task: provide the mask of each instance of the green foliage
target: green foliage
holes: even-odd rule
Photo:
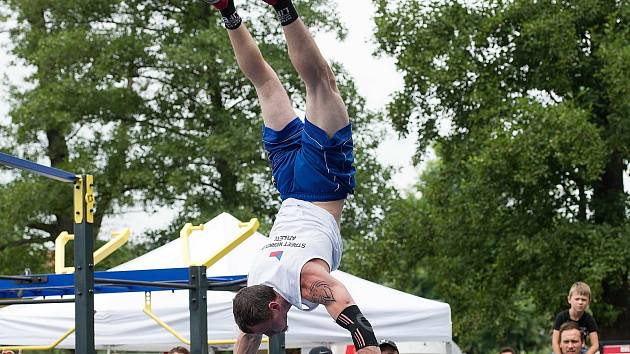
[[[262,120],[254,88],[240,72],[219,14],[203,1],[180,0],[174,1],[119,0],[83,1],[34,1],[2,0],[7,15],[18,19],[11,31],[13,54],[32,69],[25,87],[12,87],[10,122],[0,126],[1,147],[3,151],[69,171],[94,175],[97,209],[94,231],[99,232],[104,217],[138,205],[150,211],[158,207],[176,208],[178,215],[168,227],[148,233],[148,244],[127,246],[99,267],[108,267],[175,238],[184,222],[203,223],[224,210],[244,220],[254,217],[261,219],[263,232],[269,229],[280,199],[271,183],[270,169],[260,142]],[[16,174],[0,187],[0,259],[7,260],[15,252],[32,255],[19,262],[2,262],[0,273],[20,273],[25,266],[50,271],[50,244],[60,232],[72,230],[72,195],[70,187],[25,174]],[[340,89],[349,109],[357,139],[358,164],[362,197],[354,200],[347,217],[349,238],[358,237],[364,220],[371,220],[379,205],[395,194],[385,185],[390,173],[375,162],[370,125],[381,118],[364,110],[364,103],[346,72],[336,65]],[[251,14],[247,23],[266,58],[278,74],[298,108],[304,106],[303,87],[288,58],[281,29],[271,9],[262,3],[238,4],[241,14]],[[295,1],[308,27],[344,35],[345,31],[336,18],[328,1],[313,2]]]
[[[428,147],[433,147],[439,159],[423,175],[418,186],[418,196],[396,206],[400,218],[387,220],[393,224],[381,237],[392,245],[390,252],[400,253],[402,245],[419,249],[413,255],[401,254],[406,267],[397,269],[393,278],[406,276],[410,269],[423,269],[434,294],[452,305],[454,334],[458,342],[470,352],[490,352],[505,344],[531,351],[547,346],[553,315],[566,307],[566,294],[573,281],[584,280],[592,286],[595,303],[591,306],[604,338],[629,338],[630,309],[628,196],[623,189],[623,173],[630,156],[628,106],[628,64],[630,7],[625,1],[492,1],[478,2],[405,0],[398,3],[377,0],[376,35],[381,53],[394,56],[406,83],[387,108],[395,128],[401,133],[418,132],[417,162]],[[400,283],[403,290],[414,289],[413,285]]]

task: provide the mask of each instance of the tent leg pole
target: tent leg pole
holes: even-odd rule
[[[189,269],[189,283],[195,287],[189,290],[190,331],[191,349],[191,354],[208,354],[207,316],[207,295],[208,283],[205,266],[191,266]]]
[[[281,333],[271,337],[269,343],[269,354],[285,354],[285,333]]]
[[[86,202],[86,196],[90,198],[92,197],[88,191],[92,188],[89,176],[84,174],[83,177],[75,182],[75,216],[74,233],[75,237],[74,246],[74,258],[75,270],[74,274],[75,290],[75,348],[77,353],[86,354],[95,354],[94,327],[94,290],[93,229],[92,220],[87,216],[93,213],[93,209],[88,209]]]

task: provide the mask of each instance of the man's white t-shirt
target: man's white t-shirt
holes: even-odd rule
[[[300,275],[302,268],[309,260],[318,258],[327,262],[331,271],[336,270],[339,266],[342,253],[342,244],[338,226],[333,216],[327,211],[309,202],[296,199],[288,198],[283,202],[271,231],[268,243],[262,247],[253,263],[248,276],[248,286],[260,284],[270,286],[292,305],[302,310],[313,310],[318,304],[302,299],[300,287]]]

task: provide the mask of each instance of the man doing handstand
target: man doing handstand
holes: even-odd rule
[[[263,129],[263,143],[271,164],[274,181],[283,201],[271,231],[269,241],[258,254],[248,276],[248,287],[241,290],[234,298],[233,309],[235,320],[241,330],[236,345],[236,354],[252,354],[258,350],[262,334],[270,336],[287,331],[287,314],[292,305],[301,310],[311,310],[321,304],[338,324],[349,331],[359,354],[380,353],[377,341],[370,324],[365,318],[343,284],[329,274],[339,266],[342,250],[339,226],[345,198],[355,190],[352,135],[348,114],[337,87],[333,72],[321,54],[314,40],[295,10],[291,0],[263,0],[274,7],[281,23],[288,47],[290,60],[306,86],[306,116],[303,122],[297,117],[289,98],[277,75],[263,58],[261,52],[236,11],[233,0],[208,0],[221,12],[239,67],[255,88],[260,102],[264,124]]]

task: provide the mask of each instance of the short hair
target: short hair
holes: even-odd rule
[[[569,298],[575,294],[579,295],[583,295],[588,297],[589,301],[591,300],[591,291],[589,285],[583,282],[578,281],[573,284],[569,291],[569,295],[568,296]]]
[[[580,341],[583,342],[581,329],[580,328],[578,323],[574,321],[567,321],[560,326],[559,331],[559,337],[561,342],[561,337],[563,332],[571,330],[577,330],[580,334]]]
[[[399,353],[399,350],[395,342],[392,341],[387,339],[384,339],[379,342],[379,347],[382,351],[384,347],[388,346],[395,350],[396,353]]]
[[[333,354],[332,350],[329,348],[325,346],[319,346],[311,349],[310,348],[309,354]]]
[[[167,353],[172,354],[190,354],[189,350],[187,348],[180,346],[178,346],[173,348]]]
[[[513,354],[515,354],[515,350],[511,347],[507,346],[509,347],[505,347],[501,348],[499,353],[504,353],[509,352]]]
[[[233,300],[233,312],[235,321],[241,331],[247,333],[251,333],[251,327],[270,319],[272,315],[268,305],[272,301],[276,299],[277,295],[273,288],[265,285],[254,285],[242,289],[237,293]]]

